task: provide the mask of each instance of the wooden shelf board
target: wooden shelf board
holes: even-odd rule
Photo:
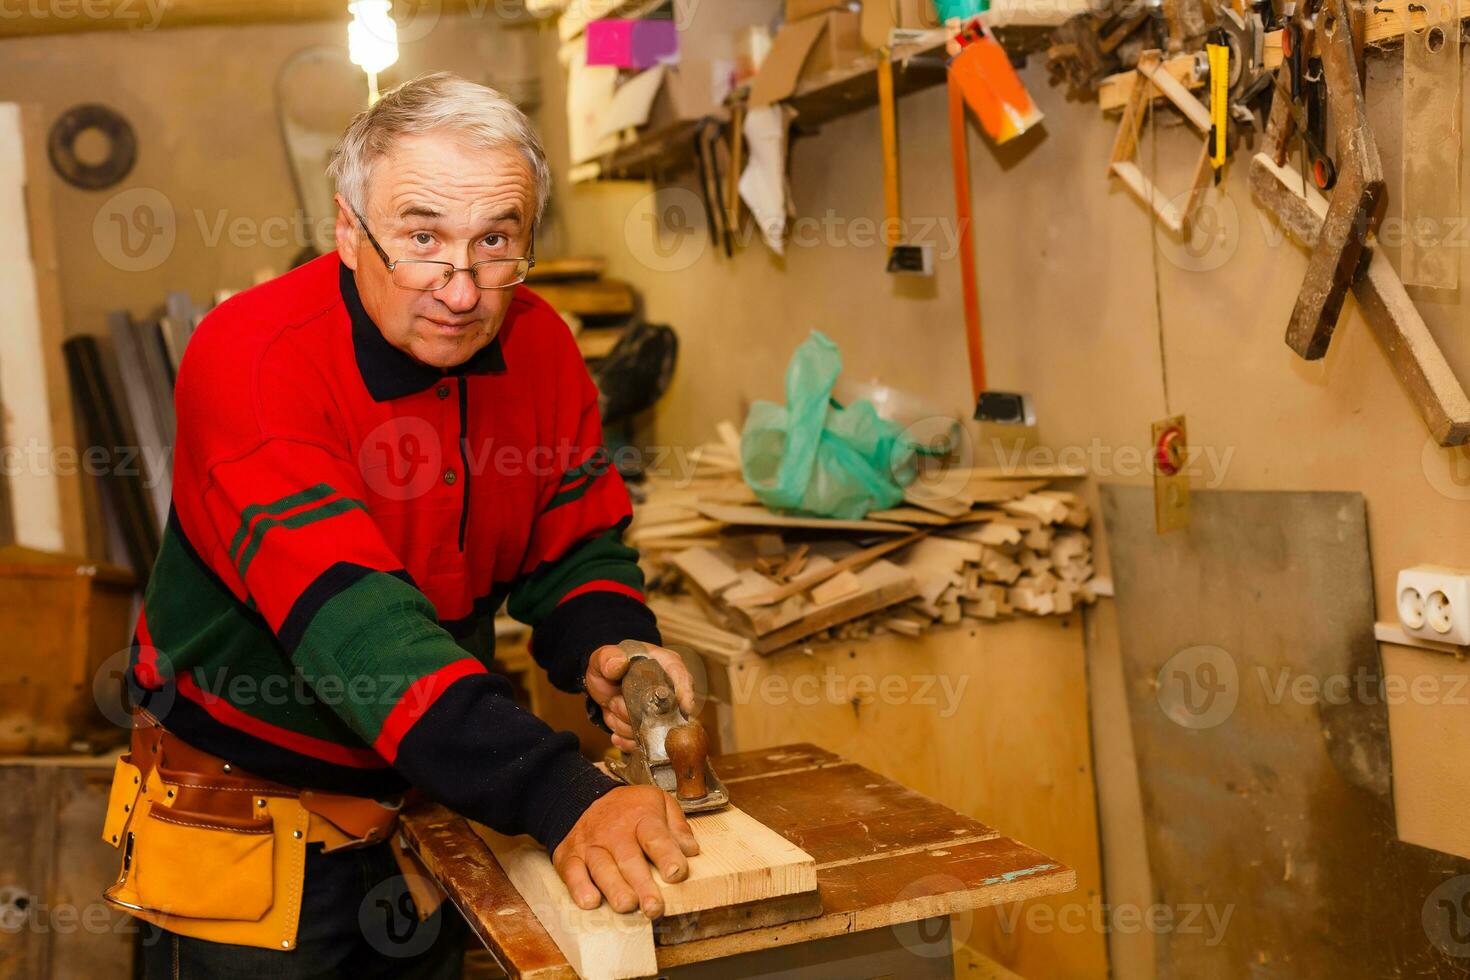
[[[693,165],[695,157],[693,143],[698,120],[685,120],[651,133],[639,134],[613,151],[574,167],[571,174],[572,183],[616,179],[647,179],[677,173]],[[877,104],[877,54],[870,53],[817,79],[804,81],[786,102],[798,111],[796,123],[805,130]],[[900,96],[945,82],[943,46],[895,48],[892,57],[895,64],[895,93]],[[737,104],[747,99],[747,88],[741,87],[730,99]],[[729,118],[726,109],[712,117],[724,122]]]

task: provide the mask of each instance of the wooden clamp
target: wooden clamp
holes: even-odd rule
[[[1305,360],[1319,359],[1326,353],[1347,292],[1357,274],[1366,240],[1380,223],[1386,201],[1380,158],[1367,117],[1361,78],[1351,30],[1353,19],[1346,0],[1326,0],[1320,13],[1317,34],[1336,139],[1337,183],[1320,233],[1315,240],[1304,281],[1289,322],[1286,339],[1289,346]]]
[[[1120,124],[1109,163],[1109,173],[1118,176],[1133,195],[1151,208],[1162,224],[1177,236],[1188,238],[1191,234],[1191,225],[1212,175],[1211,159],[1208,136],[1211,124],[1209,110],[1177,79],[1162,67],[1162,52],[1153,50],[1141,53],[1135,71],[1139,77],[1131,90]],[[1163,95],[1183,113],[1187,121],[1199,132],[1203,146],[1183,208],[1176,207],[1143,172],[1136,162],[1139,133],[1143,119],[1155,92]]]

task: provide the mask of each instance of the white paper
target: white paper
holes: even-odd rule
[[[749,208],[767,245],[778,255],[784,255],[784,239],[787,223],[785,168],[786,121],[783,108],[777,105],[748,109],[743,127],[748,161],[739,183],[739,191],[742,199]]]

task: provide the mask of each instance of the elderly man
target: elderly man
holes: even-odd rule
[[[670,673],[687,708],[693,694],[680,658],[661,647],[633,550],[620,543],[630,499],[602,444],[595,390],[566,325],[523,282],[534,262],[534,231],[550,190],[545,155],[523,114],[496,92],[443,73],[400,85],[352,122],[330,167],[338,186],[337,251],[227,301],[205,319],[189,346],[177,383],[178,436],[173,510],[138,626],[128,685],[138,709],[131,754],[119,765],[104,837],[120,849],[122,869],[107,896],[149,923],[149,976],[454,976],[463,939],[456,916],[433,911],[426,880],[399,870],[406,857],[391,839],[402,792],[412,788],[506,834],[528,833],[545,846],[578,905],[662,914],[650,861],[667,880],[679,880],[697,846],[675,802],[656,788],[620,786],[582,758],[573,735],[555,732],[514,704],[508,681],[488,671],[487,621],[501,605],[532,627],[532,654],[559,688],[586,693],[622,748],[632,733],[617,685],[628,663],[617,643],[641,640]]]

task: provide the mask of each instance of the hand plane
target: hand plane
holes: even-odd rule
[[[679,707],[675,689],[663,667],[645,653],[642,643],[627,641],[619,645],[630,661],[621,686],[634,732],[635,750],[609,768],[628,783],[654,785],[672,795],[686,814],[715,811],[729,805],[728,793],[708,763],[708,738],[700,722],[687,719]]]

